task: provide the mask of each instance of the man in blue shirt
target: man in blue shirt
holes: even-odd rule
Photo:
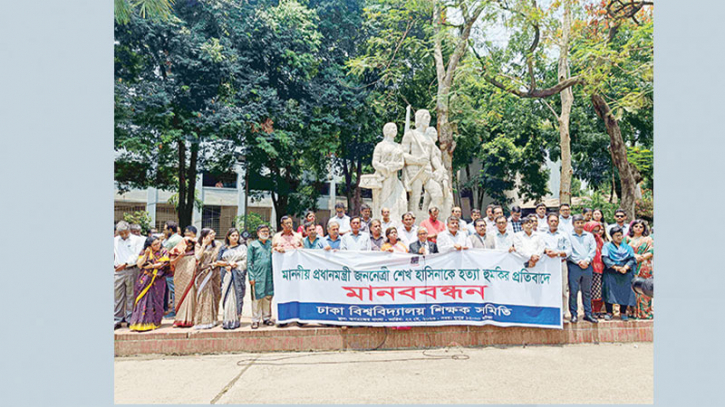
[[[591,264],[596,252],[596,243],[592,234],[583,230],[584,222],[582,215],[575,215],[573,219],[574,231],[571,235],[570,241],[572,246],[571,253],[568,257],[569,306],[571,314],[571,322],[576,323],[578,319],[578,306],[577,299],[579,290],[581,289],[585,315],[584,320],[594,323],[599,322],[592,316],[591,299],[591,289],[593,269]]]
[[[308,235],[303,240],[303,248],[308,249],[324,249],[325,245],[323,242],[323,239],[318,236],[317,235],[316,225],[312,222],[305,222],[304,227],[305,231]]]
[[[339,230],[340,227],[336,220],[330,220],[327,227],[328,235],[324,239],[324,250],[335,250],[335,251],[340,249],[341,241]]]

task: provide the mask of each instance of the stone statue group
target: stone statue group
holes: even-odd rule
[[[410,105],[406,117],[406,126],[401,145],[394,141],[398,131],[396,124],[391,122],[384,125],[383,130],[384,140],[376,145],[373,154],[372,163],[376,173],[363,175],[359,186],[373,190],[373,213],[378,214],[382,208],[389,208],[391,219],[399,220],[408,211],[413,212],[418,220],[426,219],[429,208],[435,206],[444,214],[449,214],[453,205],[453,194],[451,181],[442,161],[441,151],[436,144],[439,136],[435,128],[430,126],[431,117],[428,110],[423,109],[415,111],[415,129],[408,129]]]

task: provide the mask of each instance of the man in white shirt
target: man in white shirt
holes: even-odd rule
[[[436,242],[439,252],[442,253],[455,250],[465,250],[469,248],[466,235],[459,231],[459,220],[454,216],[450,216],[447,220],[447,229],[439,234]]]
[[[462,219],[462,209],[459,207],[453,207],[452,210],[451,216],[456,217],[459,221],[459,232],[461,232],[465,235],[469,234],[468,233],[467,225],[468,225],[466,221]]]
[[[534,267],[544,254],[544,242],[539,233],[534,233],[533,229],[537,224],[537,220],[534,216],[525,218],[522,225],[524,231],[514,234],[513,243],[517,253],[525,259],[525,267],[529,268]]]
[[[493,204],[489,204],[486,209],[486,213],[487,217],[486,216],[487,232],[488,234],[492,234],[496,229],[497,225],[496,227],[495,216],[493,215],[494,207],[497,206]]]
[[[562,203],[559,208],[559,222],[558,229],[568,235],[570,235],[574,230],[571,213],[571,209],[570,205],[566,203]]]
[[[139,270],[136,264],[140,253],[142,251],[145,239],[139,236],[135,236],[130,233],[130,227],[128,223],[124,221],[119,221],[116,227],[117,235],[114,239],[114,329],[120,328],[122,322],[129,324],[135,300],[134,291],[135,282],[138,277]]]
[[[381,218],[382,216],[381,225],[381,229],[383,234],[385,234],[388,228],[392,227],[396,227],[397,229],[397,222],[394,220],[390,218],[390,209],[385,207],[384,207],[382,208],[381,209]]]
[[[545,244],[545,254],[551,258],[561,258],[562,288],[562,316],[567,319],[569,312],[568,297],[568,269],[566,259],[572,254],[572,245],[570,239],[570,234],[559,229],[559,216],[551,212],[547,217],[549,226],[549,230],[540,234]]]
[[[415,224],[415,215],[411,212],[406,212],[402,217],[402,221],[403,225],[398,231],[399,238],[405,245],[407,247],[412,243],[417,240],[417,232],[418,228]]]
[[[474,224],[476,220],[481,218],[481,211],[478,209],[472,209],[471,214],[471,222],[467,224],[468,236],[472,235],[476,233],[476,230]]]
[[[539,223],[534,227],[534,231],[541,232],[545,232],[549,228],[546,215],[547,209],[546,205],[543,203],[539,203],[536,207],[536,211],[535,220]]]
[[[339,234],[343,235],[350,232],[351,228],[350,227],[350,217],[345,214],[345,207],[343,203],[339,203],[335,204],[335,213],[337,214],[329,219],[328,223],[334,220],[338,224],[339,228]]]
[[[341,241],[340,250],[369,251],[371,250],[371,245],[370,236],[368,233],[360,231],[361,227],[361,219],[359,216],[355,216],[350,219],[350,225],[351,231],[343,236]]]
[[[495,245],[495,249],[502,250],[508,250],[509,253],[515,251],[513,240],[514,233],[510,232],[508,227],[508,223],[505,217],[501,216],[494,221],[495,228],[493,232],[494,241]],[[487,228],[487,234],[489,234],[488,227]]]
[[[505,216],[503,210],[503,209],[500,205],[496,205],[493,209],[494,216],[494,220],[497,219],[502,216]],[[509,221],[507,224],[507,229],[510,233],[514,234],[515,233],[513,229],[512,225]]]

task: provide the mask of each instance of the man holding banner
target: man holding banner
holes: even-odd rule
[[[298,322],[348,326],[384,326],[388,327],[415,326],[468,325],[524,326],[562,329],[563,323],[561,312],[561,260],[545,256],[532,267],[524,268],[519,254],[498,250],[454,250],[422,256],[418,253],[396,253],[365,251],[322,252],[302,249],[273,254],[275,297],[279,324]],[[425,242],[427,231],[422,227],[419,239]],[[417,241],[412,246],[426,247]]]

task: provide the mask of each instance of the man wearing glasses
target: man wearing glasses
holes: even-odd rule
[[[614,215],[616,223],[608,226],[607,229],[608,234],[611,236],[611,229],[617,226],[621,227],[623,230],[623,234],[627,236],[629,229],[629,225],[625,223],[627,219],[626,212],[621,208],[616,210]]]
[[[495,245],[495,249],[503,250],[507,250],[510,252],[515,251],[513,244],[513,239],[514,233],[509,230],[508,227],[506,218],[504,216],[500,216],[495,219],[496,231],[493,233]]]

